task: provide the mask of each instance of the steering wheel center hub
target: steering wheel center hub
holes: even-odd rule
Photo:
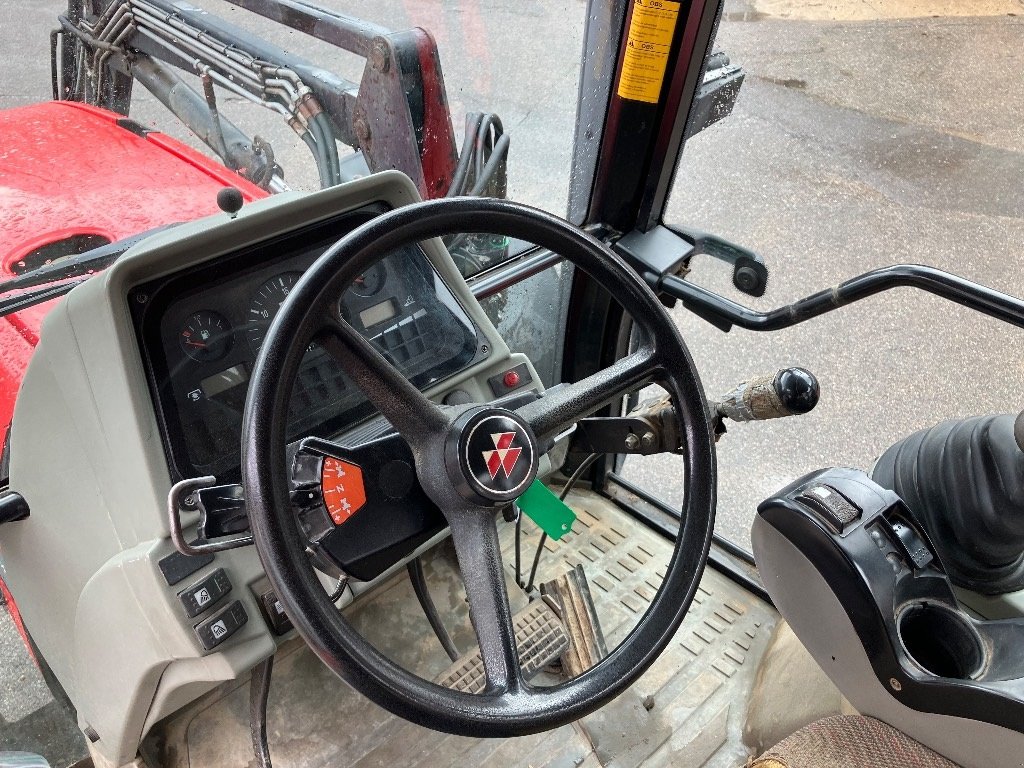
[[[445,460],[448,475],[461,495],[474,504],[490,506],[511,502],[523,494],[536,477],[539,458],[536,440],[528,425],[512,412],[501,408],[480,408],[466,413],[455,422],[447,444]]]

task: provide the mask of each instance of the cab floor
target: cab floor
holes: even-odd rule
[[[760,659],[779,617],[773,608],[709,567],[685,621],[665,653],[628,691],[599,711],[568,726],[533,736],[491,740],[446,735],[414,725],[383,711],[340,681],[297,639],[284,644],[276,657],[268,709],[269,744],[275,768],[331,766],[533,766],[742,766],[750,753],[741,741],[746,708]],[[609,649],[629,632],[656,592],[673,545],[602,498],[583,491],[568,497],[578,516],[573,532],[558,542],[547,541],[537,580],[547,580],[580,562],[586,572]],[[146,741],[147,763],[184,768],[254,765],[248,720],[248,680],[241,680],[212,692],[166,723]],[[405,572],[346,609],[349,619],[384,653],[425,677],[435,678],[450,664],[421,611]],[[453,565],[452,549],[444,544],[423,559],[431,594],[460,651],[475,645],[462,585]],[[513,525],[501,532],[514,612],[527,603],[511,581],[514,561]],[[524,519],[522,556],[524,570],[532,561],[540,533]]]

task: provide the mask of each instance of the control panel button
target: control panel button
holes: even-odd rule
[[[274,633],[280,636],[285,634],[293,628],[290,620],[284,610],[281,602],[271,587],[268,579],[264,577],[250,587],[253,594],[256,599],[263,617]]]
[[[229,638],[248,621],[248,616],[241,602],[236,600],[194,627],[196,635],[204,649],[208,651],[213,649]]]
[[[528,385],[533,381],[527,364],[522,363],[514,367],[496,375],[488,378],[489,387],[497,398]]]
[[[193,618],[210,608],[233,588],[224,569],[219,568],[201,580],[178,593],[179,599],[188,617]]]
[[[280,600],[273,591],[268,591],[259,595],[260,603],[263,614],[269,624],[276,635],[283,635],[292,629],[293,625],[284,610]]]
[[[890,528],[895,536],[895,543],[900,547],[917,569],[922,569],[933,561],[934,557],[926,543],[913,527],[898,518],[893,518],[888,520]]]
[[[810,487],[797,498],[812,509],[820,519],[827,524],[837,533],[842,533],[846,527],[861,517],[861,510],[832,487],[823,484]]]

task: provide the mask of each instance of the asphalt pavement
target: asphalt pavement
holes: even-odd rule
[[[1009,293],[1024,296],[1024,87],[1024,20],[1021,0],[988,0],[977,4],[979,16],[963,15],[964,4],[912,0],[864,5],[855,14],[817,13],[785,0],[729,0],[717,44],[749,73],[733,114],[688,143],[665,218],[716,233],[761,252],[772,271],[768,292],[757,300],[733,290],[725,266],[702,259],[690,278],[758,310],[781,306],[869,269],[895,263],[928,263]],[[823,385],[820,405],[808,416],[732,427],[719,444],[719,531],[746,546],[756,503],[795,478],[821,466],[867,467],[891,442],[940,420],[1023,409],[1021,332],[912,289],[898,289],[786,331],[764,334],[739,330],[724,334],[680,309],[674,311],[709,392],[720,393],[752,375],[799,364],[815,372]],[[501,115],[512,138],[509,197],[564,211],[585,7],[580,0],[557,2],[422,4],[390,0],[379,3],[332,3],[395,29],[417,23],[433,30],[439,42],[457,133],[467,110],[492,110]],[[61,4],[50,0],[0,4],[0,109],[50,98],[48,35]],[[25,740],[53,707],[4,613],[0,610],[0,749],[15,747],[12,733]],[[677,460],[656,458],[628,462],[626,473],[678,503],[682,494]],[[313,188],[315,181],[303,146],[280,125],[266,130],[294,187]],[[337,72],[358,80],[360,62],[257,21],[254,29],[312,58],[327,57]],[[186,139],[184,131],[165,120],[151,98],[142,97],[134,117]],[[241,123],[253,117],[256,108],[232,100],[223,109]],[[243,13],[213,0],[200,4],[235,20]],[[849,9],[841,0],[824,6]]]

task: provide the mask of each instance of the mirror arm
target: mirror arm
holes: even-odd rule
[[[748,330],[772,331],[790,327],[878,293],[899,287],[917,288],[973,310],[1024,329],[1024,301],[950,273],[927,266],[902,264],[872,270],[846,281],[835,287],[818,292],[785,306],[766,312],[757,312],[676,276],[647,273],[642,275],[656,292],[681,300],[686,308],[726,332],[734,325]]]

